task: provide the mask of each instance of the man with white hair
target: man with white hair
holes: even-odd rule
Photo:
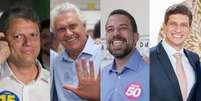
[[[88,35],[87,34],[85,21],[79,10],[75,5],[68,3],[61,3],[63,4],[59,5],[51,10],[51,25],[52,31],[56,33],[56,36],[60,43],[64,46],[65,50],[55,58],[52,62],[51,71],[52,75],[51,79],[52,83],[51,89],[52,99],[54,101],[74,101],[93,100],[97,100],[99,97],[99,90],[98,92],[99,87],[97,87],[99,83],[99,79],[95,79],[97,76],[100,65],[101,49],[101,45],[95,44],[94,40]],[[87,67],[89,65],[87,64],[89,60],[93,60],[94,61],[89,63],[91,68],[94,64],[96,68],[92,68],[89,71]],[[80,61],[78,60],[81,60],[82,66],[81,73],[76,71],[79,71]],[[95,91],[97,92],[92,92],[90,91]]]

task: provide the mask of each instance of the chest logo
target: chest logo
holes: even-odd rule
[[[18,96],[15,94],[9,91],[3,91],[1,92],[0,93],[0,101],[20,101]]]
[[[140,84],[134,83],[132,83],[128,85],[125,90],[125,96],[129,99],[136,99],[140,97],[142,93],[142,88]]]

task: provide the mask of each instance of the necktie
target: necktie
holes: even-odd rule
[[[187,79],[182,63],[182,54],[180,53],[175,53],[174,56],[176,59],[176,72],[177,78],[179,82],[180,88],[182,95],[183,101],[186,101],[187,99]]]

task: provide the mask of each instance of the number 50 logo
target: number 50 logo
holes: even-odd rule
[[[19,101],[19,99],[16,94],[13,93],[9,91],[4,91],[0,93],[0,101]]]
[[[142,89],[141,85],[133,83],[134,84],[129,84],[125,91],[125,95],[130,99],[134,99],[139,98],[142,93]]]

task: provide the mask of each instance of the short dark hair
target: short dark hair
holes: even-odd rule
[[[46,19],[40,22],[40,32],[41,32],[46,28],[50,28],[50,19]]]
[[[29,20],[38,24],[39,26],[39,18],[32,8],[30,8],[25,6],[19,5],[15,5],[17,6],[14,6],[10,8],[4,12],[3,13],[0,19],[0,23],[2,23],[1,26],[1,31],[5,33],[8,29],[10,22],[11,21],[14,19],[19,18],[26,19],[24,20]]]
[[[93,36],[95,39],[98,38],[100,38],[100,30],[101,28],[100,23],[100,19],[95,25],[94,27]]]
[[[137,25],[134,18],[131,14],[126,11],[122,9],[118,9],[113,11],[109,14],[109,17],[116,14],[123,15],[129,18],[130,20],[130,24],[131,22],[132,29],[134,33],[137,32],[138,32],[137,27]]]
[[[186,6],[183,4],[175,4],[169,7],[168,8],[166,11],[164,21],[165,19],[165,23],[166,25],[169,19],[169,16],[175,14],[180,14],[188,16],[189,20],[189,24],[191,27],[192,19],[192,13],[190,9]]]

